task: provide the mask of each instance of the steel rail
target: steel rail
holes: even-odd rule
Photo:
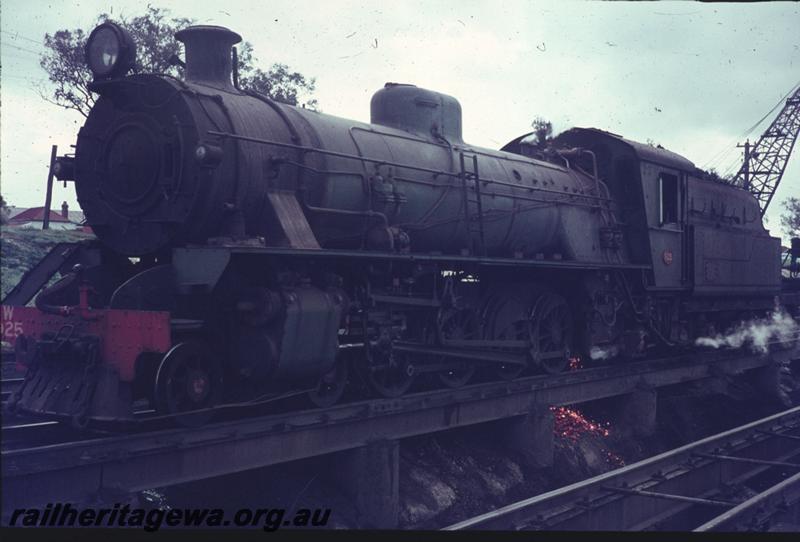
[[[64,425],[56,421],[28,421],[9,425],[4,424],[0,430],[0,435],[2,439],[4,449],[12,449],[16,447],[21,447],[35,445],[53,444],[75,436],[75,430],[66,430]]]
[[[529,414],[533,408],[579,403],[694,380],[710,378],[764,366],[772,362],[764,356],[714,351],[628,364],[576,371],[553,376],[530,377],[516,381],[473,385],[453,390],[439,390],[413,394],[399,398],[356,402],[322,409],[276,414],[213,424],[193,429],[171,429],[13,450],[3,450],[1,454],[4,505],[29,506],[58,500],[81,499],[104,487],[115,487],[133,491],[204,479],[355,448],[381,439],[398,439]]]
[[[762,474],[774,464],[800,468],[785,461],[800,454],[800,446],[792,439],[781,438],[788,432],[800,432],[800,406],[700,440],[610,472],[523,500],[449,526],[445,530],[485,529],[491,530],[553,529],[584,530],[626,530],[649,529],[697,504],[718,507],[727,504],[733,508],[703,528],[710,529],[729,523],[737,516],[753,509],[767,497],[750,499],[743,503],[726,503],[717,496],[720,480],[738,484]],[[774,462],[739,456],[745,454],[777,454]],[[771,495],[797,486],[797,482],[786,480],[781,487],[772,491]],[[704,453],[723,449],[727,453],[705,458]],[[731,462],[732,457],[754,461]]]
[[[21,385],[24,379],[21,377],[17,378],[5,378],[0,381],[0,396],[4,402],[20,385]]]
[[[11,415],[8,419],[4,416],[2,427],[0,427],[0,436],[4,450],[10,450],[20,448],[29,448],[37,446],[60,444],[66,442],[85,440],[109,435],[109,431],[97,430],[77,430],[68,422],[57,420],[42,419],[38,417]],[[134,413],[137,418],[144,418],[155,411],[149,410],[141,410]]]
[[[800,503],[800,471],[794,475],[772,486],[711,520],[696,528],[693,532],[703,532],[729,530],[734,530],[738,527],[748,526],[748,522],[758,523],[758,514],[770,515],[769,511],[778,513],[786,511],[789,507],[796,506]]]

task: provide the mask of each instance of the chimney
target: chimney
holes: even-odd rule
[[[198,83],[223,89],[233,89],[232,76],[232,46],[242,40],[240,35],[224,27],[207,25],[191,26],[176,33],[175,38],[185,44],[185,77],[186,81]]]
[[[61,213],[62,217],[68,220],[69,220],[69,209],[68,205],[66,201],[65,200],[62,204],[61,209]]]

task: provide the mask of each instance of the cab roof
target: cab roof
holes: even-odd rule
[[[575,127],[560,134],[553,140],[556,145],[564,144],[572,146],[591,147],[591,142],[612,141],[628,147],[640,160],[655,163],[689,172],[693,172],[697,169],[694,163],[681,155],[668,150],[660,146],[655,146],[627,139],[617,134],[595,128],[587,128]],[[504,146],[501,150],[520,154],[520,142],[534,132],[529,132],[516,138]]]

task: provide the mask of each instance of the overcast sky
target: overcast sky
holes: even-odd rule
[[[370,95],[388,81],[411,83],[453,95],[462,103],[465,141],[495,149],[528,130],[534,116],[551,119],[557,132],[575,126],[602,128],[641,141],[651,140],[687,157],[700,167],[735,168],[742,157],[734,144],[800,80],[800,3],[727,4],[657,3],[467,1],[463,0],[371,2],[355,1],[203,1],[161,0],[151,4],[169,8],[175,16],[194,17],[200,23],[226,25],[251,42],[263,67],[280,61],[317,80],[318,105],[326,113],[368,122]],[[63,28],[89,27],[100,12],[136,16],[144,10],[142,1],[33,2],[29,0],[3,0],[1,18],[1,178],[3,195],[12,205],[42,205],[50,146],[57,143],[62,152],[73,144],[83,117],[44,102],[33,87],[46,76],[37,63],[44,34]],[[779,236],[779,205],[787,196],[800,196],[800,148],[796,149],[770,211],[768,227]],[[54,196],[54,208],[64,199],[75,207],[74,189],[57,186]],[[749,137],[756,138],[775,113]],[[708,162],[727,149],[722,161]]]

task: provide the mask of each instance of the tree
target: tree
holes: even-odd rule
[[[258,62],[253,53],[252,45],[248,42],[244,42],[238,50],[239,82],[242,89],[255,91],[268,96],[277,101],[292,105],[300,105],[314,110],[318,110],[318,101],[312,97],[316,83],[315,78],[307,78],[300,73],[291,71],[288,65],[280,63],[274,63],[266,72],[253,66]]]
[[[548,121],[541,117],[536,117],[531,125],[534,130],[534,133],[537,139],[537,144],[539,148],[544,148],[552,138],[553,129],[551,121]]]
[[[703,176],[705,180],[722,183],[731,183],[732,179],[730,175],[726,176],[721,176],[718,171],[714,168],[710,168],[709,170],[703,170]]]
[[[88,34],[82,29],[63,29],[44,36],[45,53],[40,56],[40,65],[46,71],[53,86],[48,89],[40,88],[40,95],[47,101],[87,116],[95,101],[95,97],[88,87],[92,80],[92,75],[86,64],[84,50]],[[194,19],[171,17],[169,10],[148,5],[145,14],[131,18],[117,17],[114,21],[127,29],[137,46],[136,72],[163,73],[179,77],[183,69],[172,60],[175,56],[180,57],[183,49],[182,44],[174,39],[175,32],[194,23]],[[265,94],[275,100],[294,105],[301,104],[315,109],[318,103],[312,97],[315,87],[315,79],[290,70],[285,64],[275,63],[266,71],[256,67],[257,62],[251,43],[245,42],[238,47],[240,82],[240,87],[245,90],[251,90]],[[96,19],[96,24],[111,20],[110,15],[103,13]]]
[[[4,199],[2,195],[0,195],[0,224],[6,224],[9,218],[8,213],[8,208],[7,203]]]
[[[794,197],[790,197],[785,201],[783,206],[786,212],[781,215],[781,224],[785,231],[789,233],[790,237],[800,237],[800,198]]]

